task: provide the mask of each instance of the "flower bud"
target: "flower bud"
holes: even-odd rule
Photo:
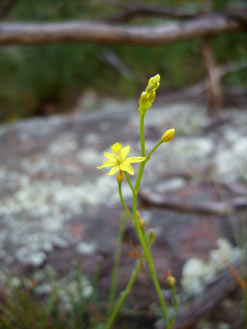
[[[155,76],[150,78],[148,82],[148,86],[147,86],[146,90],[149,94],[151,91],[155,91],[157,88],[158,90],[158,88],[160,84],[160,75],[158,74],[156,75]]]
[[[137,209],[136,214],[137,212],[138,221],[140,225],[141,228],[144,228],[146,224],[144,220],[140,214],[140,213]]]
[[[148,98],[149,106],[151,107],[153,102],[154,102],[156,96],[156,92],[153,90],[150,94]]]
[[[171,129],[170,129],[166,131],[165,132],[162,136],[161,138],[163,142],[170,142],[173,138],[175,134],[175,129],[173,128]]]
[[[157,236],[155,229],[148,229],[146,233],[146,236],[147,242],[150,248],[153,245],[156,239],[156,234]]]
[[[172,276],[171,271],[169,268],[167,278],[167,282],[170,287],[174,287],[176,283],[176,280],[174,276]]]
[[[117,180],[119,184],[122,183],[123,179],[124,179],[124,175],[122,171],[121,169],[117,175]]]
[[[142,106],[146,104],[147,100],[147,94],[144,90],[141,94],[140,98],[139,99],[139,105]]]

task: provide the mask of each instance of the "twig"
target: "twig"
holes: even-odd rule
[[[215,59],[212,49],[210,46],[210,40],[208,37],[204,37],[202,41],[202,51],[206,69],[207,75],[207,92],[208,100],[209,112],[212,116],[213,115],[217,114],[222,106],[222,91],[220,77],[219,73],[217,70]]]

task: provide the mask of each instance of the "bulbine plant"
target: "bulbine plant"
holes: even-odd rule
[[[130,145],[122,146],[118,141],[111,146],[112,153],[104,152],[106,160],[98,169],[107,168],[111,168],[107,175],[111,176],[117,174],[117,179],[119,195],[121,202],[126,213],[132,222],[136,231],[142,250],[138,255],[138,260],[125,289],[115,303],[112,309],[105,328],[110,329],[118,314],[126,298],[130,292],[141,269],[144,262],[146,262],[150,272],[162,310],[163,315],[167,329],[171,329],[175,319],[177,307],[175,288],[175,280],[169,272],[168,279],[168,283],[172,289],[174,301],[174,313],[171,319],[169,318],[166,303],[163,297],[156,271],[151,251],[151,247],[155,241],[156,233],[154,229],[145,229],[145,223],[139,212],[137,203],[139,190],[145,167],[150,160],[153,153],[164,143],[170,142],[174,136],[175,132],[174,128],[165,131],[155,146],[147,154],[145,144],[144,125],[144,121],[147,110],[151,108],[156,96],[156,91],[160,84],[160,76],[156,75],[149,79],[147,87],[142,93],[139,100],[139,106],[138,110],[140,117],[140,134],[141,156],[135,157],[128,157],[130,150]],[[122,193],[122,184],[126,181],[132,192],[132,210],[127,206]],[[132,163],[139,163],[139,168],[134,184],[131,180],[129,175],[134,175],[135,172]]]

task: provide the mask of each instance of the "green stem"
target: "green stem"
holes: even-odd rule
[[[142,229],[138,221],[137,214],[137,193],[133,193],[133,200],[132,205],[133,215],[135,216],[132,216],[135,227],[139,241],[142,247],[144,253],[145,259],[148,265],[157,294],[160,302],[167,329],[171,328],[165,303],[162,294],[160,286],[155,268],[151,252],[148,245]]]
[[[138,238],[141,245],[144,253],[145,259],[149,268],[156,291],[162,310],[167,329],[171,329],[171,328],[166,307],[166,305],[163,298],[160,285],[158,279],[153,260],[150,250],[145,237],[141,228],[138,221],[136,211],[136,196],[133,196],[133,205],[134,223]]]
[[[152,153],[163,143],[165,143],[161,140],[160,140],[149,153],[146,158],[146,160],[147,162],[150,158]]]
[[[140,117],[140,136],[141,152],[141,156],[144,157],[145,157],[145,144],[144,131],[144,127],[145,111]]]
[[[127,172],[124,172],[126,179],[131,189],[133,194],[135,194],[135,190],[131,182],[131,181]]]
[[[134,218],[126,204],[123,198],[122,192],[121,183],[119,183],[119,193],[120,199],[125,210],[130,219],[134,222]]]
[[[140,165],[138,175],[136,180],[135,189],[135,193],[139,194],[138,193],[138,192],[140,185],[144,169],[145,166],[147,162],[150,158],[152,153],[164,142],[162,140],[158,142],[155,146],[149,153],[146,158],[146,161],[142,162]]]
[[[142,264],[142,260],[138,260],[138,261],[135,268],[127,285],[123,292],[121,294],[116,304],[110,317],[109,318],[107,323],[105,329],[110,329],[117,316],[127,297],[131,291],[133,286],[140,271]]]
[[[176,289],[175,286],[172,286],[172,292],[174,303],[174,312],[171,323],[171,327],[173,327],[176,317],[176,316],[178,309],[178,305],[176,293]]]
[[[120,227],[119,228],[118,233],[116,246],[114,254],[114,259],[112,273],[111,280],[111,284],[109,296],[109,303],[108,301],[109,307],[109,312],[111,312],[113,307],[113,305],[116,295],[117,290],[119,273],[119,269],[121,253],[123,238],[126,226],[126,221],[127,217],[125,213],[123,213],[121,217]]]
[[[146,152],[145,149],[145,141],[144,130],[144,126],[145,112],[141,115],[140,116],[140,136],[141,152],[141,156],[144,157],[145,157]],[[145,161],[141,163],[140,164],[140,165],[138,173],[136,180],[135,189],[136,192],[138,192],[140,184],[142,178],[143,172],[145,165]]]
[[[134,191],[131,187],[133,193],[132,206],[133,220],[139,241],[142,247],[144,253],[145,259],[149,268],[156,291],[157,295],[159,299],[167,329],[171,329],[171,328],[165,302],[164,301],[161,290],[154,264],[151,252],[147,242],[143,231],[140,226],[137,215],[137,201],[138,193],[143,173],[146,161],[140,164],[139,170],[137,176]],[[145,158],[145,145],[144,124],[145,112],[140,115],[140,132],[141,154]],[[151,153],[161,144],[161,140],[154,148]]]

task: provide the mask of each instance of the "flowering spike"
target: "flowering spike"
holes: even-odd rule
[[[148,84],[144,92],[142,92],[142,93],[139,100],[139,105],[140,105],[138,110],[141,116],[142,115],[152,106],[156,96],[156,91],[160,84],[160,75],[158,74],[148,80]]]

